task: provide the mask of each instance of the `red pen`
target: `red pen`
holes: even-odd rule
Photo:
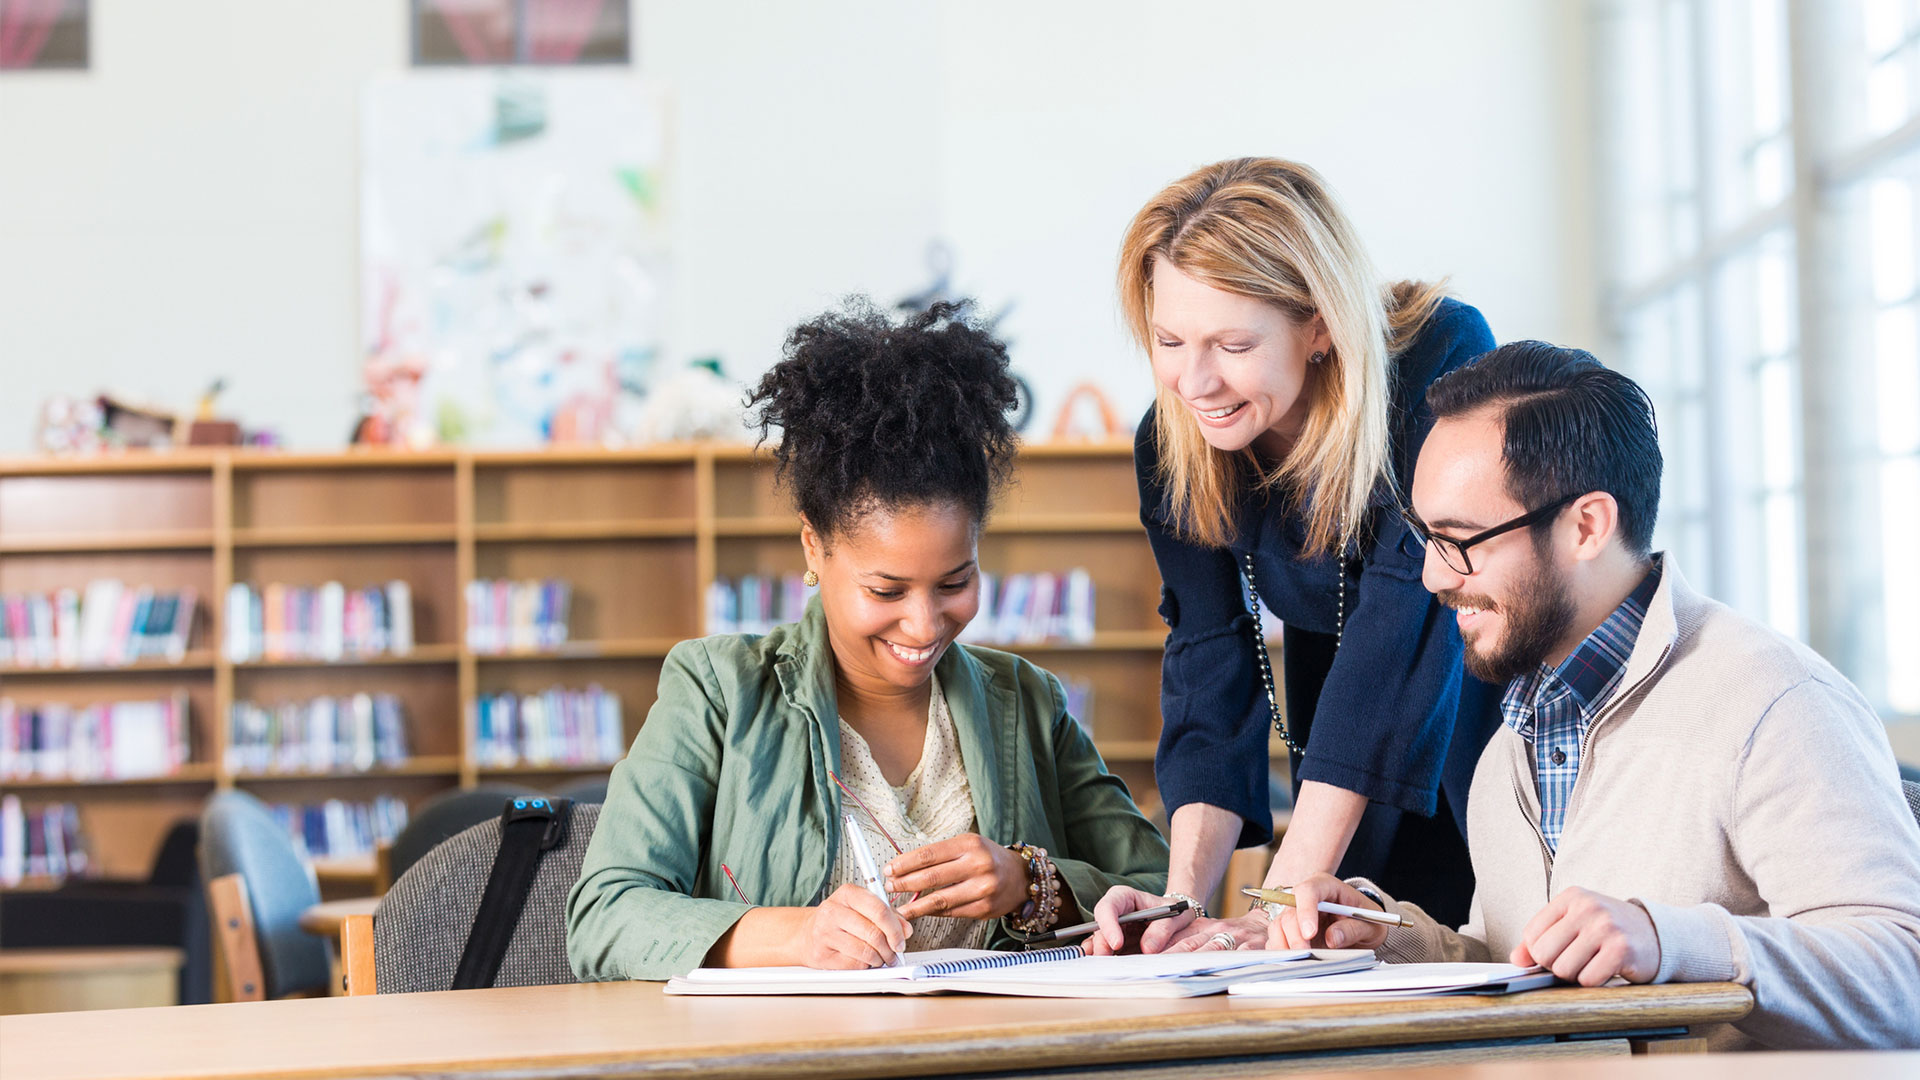
[[[747,898],[741,889],[731,870],[723,862],[722,869],[740,900],[749,906],[753,906],[751,901]]]

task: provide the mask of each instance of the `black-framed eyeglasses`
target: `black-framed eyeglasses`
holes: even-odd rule
[[[1475,573],[1468,552],[1469,548],[1503,534],[1534,524],[1551,516],[1585,493],[1574,493],[1461,540],[1435,535],[1410,507],[1402,507],[1401,515],[1410,530],[1423,547],[1434,549],[1449,568],[1462,575],[1470,575]]]

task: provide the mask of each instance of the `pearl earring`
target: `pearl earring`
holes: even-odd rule
[[[812,569],[808,569],[802,576],[803,584],[808,587],[816,587],[819,583],[818,575]]]

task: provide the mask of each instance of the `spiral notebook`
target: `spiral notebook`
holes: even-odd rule
[[[1363,950],[1270,951],[1256,950],[1192,952],[1143,956],[1087,956],[1077,945],[1029,952],[1006,952],[954,949],[905,954],[896,966],[852,971],[827,971],[802,967],[702,968],[667,983],[665,993],[691,995],[750,995],[968,992],[1028,996],[1110,998],[1141,997],[1187,997],[1220,992],[1231,984],[1339,973],[1374,966],[1373,954]]]

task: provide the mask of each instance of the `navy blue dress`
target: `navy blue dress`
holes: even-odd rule
[[[1252,623],[1238,572],[1252,551],[1256,588],[1285,626],[1285,647],[1273,661],[1284,670],[1286,712],[1293,737],[1308,749],[1292,761],[1294,785],[1310,779],[1362,794],[1371,801],[1338,874],[1365,875],[1449,925],[1465,924],[1473,886],[1465,844],[1466,795],[1479,754],[1498,722],[1499,690],[1465,674],[1457,622],[1422,586],[1422,554],[1397,514],[1432,417],[1423,400],[1429,383],[1493,347],[1491,331],[1476,308],[1448,299],[1435,311],[1412,345],[1393,360],[1390,436],[1396,490],[1381,490],[1358,540],[1342,563],[1323,551],[1302,559],[1306,525],[1285,494],[1250,494],[1236,513],[1236,539],[1228,550],[1199,547],[1177,539],[1166,523],[1164,494],[1155,477],[1158,454],[1151,408],[1137,431],[1135,453],[1143,519],[1163,581],[1161,614],[1169,627],[1162,674],[1162,733],[1156,757],[1156,781],[1169,813],[1193,801],[1225,808],[1244,819],[1238,847],[1271,840],[1268,743],[1273,725],[1255,659]],[[1347,622],[1337,651],[1335,627],[1343,584]]]

